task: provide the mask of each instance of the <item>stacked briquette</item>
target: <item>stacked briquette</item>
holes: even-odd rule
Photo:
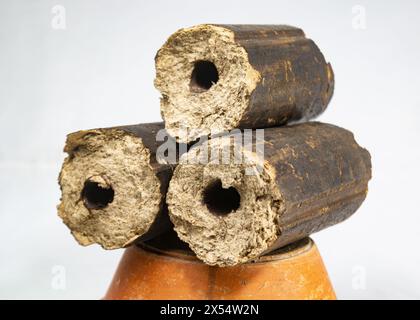
[[[161,112],[165,123],[90,130],[69,134],[65,150],[69,155],[65,161],[60,176],[62,195],[59,214],[81,245],[97,243],[108,249],[125,247],[137,239],[148,239],[173,227],[181,240],[185,241],[201,260],[210,265],[229,266],[244,263],[344,220],[354,213],[365,199],[371,174],[370,154],[356,143],[351,132],[329,124],[308,121],[324,111],[333,95],[334,82],[332,69],[314,42],[306,37],[300,29],[288,26],[258,25],[201,25],[178,31],[170,37],[157,54],[155,86],[161,91]],[[190,145],[189,152],[182,154],[177,166],[158,161],[156,133],[162,129],[173,138],[172,148],[178,150],[175,142]]]

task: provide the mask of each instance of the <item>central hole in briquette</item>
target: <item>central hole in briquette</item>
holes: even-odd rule
[[[109,204],[113,202],[114,196],[114,191],[111,187],[107,188],[102,187],[98,183],[91,181],[87,180],[84,185],[82,192],[82,197],[84,204],[87,209],[101,209],[105,208]]]
[[[209,90],[213,85],[217,83],[219,79],[219,75],[218,71],[216,67],[213,62],[207,61],[198,61],[194,63],[194,68],[191,75],[190,90],[196,92],[203,92]]]
[[[240,205],[240,194],[234,187],[224,188],[223,189],[221,180],[220,179],[212,183],[207,186],[203,193],[203,201],[206,205],[209,211],[217,215],[226,215],[238,209]]]

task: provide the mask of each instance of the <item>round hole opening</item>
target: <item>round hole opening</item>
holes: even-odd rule
[[[223,188],[221,180],[217,180],[209,185],[204,191],[203,196],[203,201],[206,206],[211,213],[218,215],[226,215],[237,210],[240,206],[240,195],[238,191],[233,187]]]
[[[190,88],[194,92],[203,92],[209,90],[213,85],[217,83],[219,79],[219,75],[216,67],[213,62],[207,61],[196,61],[191,76]]]
[[[87,209],[102,209],[106,207],[113,202],[114,196],[114,191],[111,187],[107,188],[102,187],[97,183],[89,180],[85,182],[84,187],[82,191],[82,197],[84,204]]]

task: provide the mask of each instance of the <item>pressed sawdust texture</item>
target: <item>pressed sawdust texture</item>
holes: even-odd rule
[[[168,132],[182,142],[192,141],[201,136],[207,135],[211,132],[222,132],[236,127],[247,107],[250,96],[261,79],[259,72],[253,68],[249,62],[246,50],[235,42],[234,33],[226,28],[210,25],[201,25],[191,28],[183,29],[172,35],[158,53],[156,57],[156,74],[155,85],[162,94],[161,103],[161,111]]]
[[[150,151],[144,145],[141,138],[137,137],[122,130],[114,129],[99,129],[79,132],[69,135],[65,149],[68,155],[64,162],[59,178],[62,194],[61,202],[58,208],[59,215],[70,229],[76,240],[82,245],[88,245],[96,243],[107,249],[114,249],[126,246],[148,231],[160,210],[163,199],[160,190],[160,183],[150,163]]]
[[[278,229],[276,219],[281,213],[281,197],[270,174],[270,168],[266,166],[261,174],[257,173],[256,158],[252,155],[248,155],[254,160],[247,164],[236,164],[233,156],[227,164],[220,164],[211,161],[207,164],[201,164],[209,154],[199,147],[192,149],[182,157],[171,181],[167,198],[171,219],[180,238],[189,244],[191,248],[201,260],[210,265],[228,266],[246,262],[261,255],[278,237]],[[224,138],[219,141],[211,140],[209,145],[210,149],[216,143],[223,148],[230,145],[230,138]],[[258,164],[264,167],[264,162]],[[254,171],[253,176],[248,173]],[[244,157],[248,156],[244,151]]]
[[[231,135],[211,139],[208,144],[197,145],[183,155],[170,183],[167,199],[170,217],[180,238],[188,244],[201,260],[210,265],[230,266],[250,261],[266,253],[294,242],[316,232],[341,222],[348,218],[360,207],[366,196],[371,175],[371,162],[369,152],[358,145],[352,133],[344,129],[332,125],[313,122],[283,127],[268,128],[264,130],[264,140],[254,142],[251,148]]]

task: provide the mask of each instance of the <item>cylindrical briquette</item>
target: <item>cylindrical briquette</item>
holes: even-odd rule
[[[189,152],[183,156],[173,175],[167,196],[170,217],[180,238],[188,244],[201,260],[211,265],[228,266],[246,262],[274,249],[278,248],[345,220],[356,211],[366,197],[369,181],[371,177],[371,163],[369,153],[356,143],[352,133],[336,126],[314,122],[289,126],[264,129],[264,140],[253,142],[253,150],[229,136],[210,140],[208,146],[203,145],[191,148]],[[258,156],[255,147],[264,148],[264,157]],[[240,152],[241,157],[233,156],[236,149]],[[231,157],[221,158],[227,152]]]
[[[107,249],[114,249],[127,246],[137,239],[147,239],[170,228],[171,224],[167,215],[167,207],[165,201],[165,196],[174,166],[157,163],[156,154],[159,144],[156,140],[157,131],[165,129],[163,123],[150,123],[130,126],[81,131],[68,135],[64,151],[68,153],[59,176],[59,182],[62,193],[61,202],[58,207],[58,213],[79,243],[85,245],[96,243]]]
[[[182,142],[193,141],[202,136],[230,130],[234,128],[258,128],[278,126],[287,122],[314,118],[325,110],[333,94],[334,78],[332,69],[315,43],[306,37],[302,30],[291,26],[275,25],[211,25],[207,24],[179,30],[171,36],[158,52],[156,58],[156,73],[155,86],[162,93],[161,110],[168,132]]]

